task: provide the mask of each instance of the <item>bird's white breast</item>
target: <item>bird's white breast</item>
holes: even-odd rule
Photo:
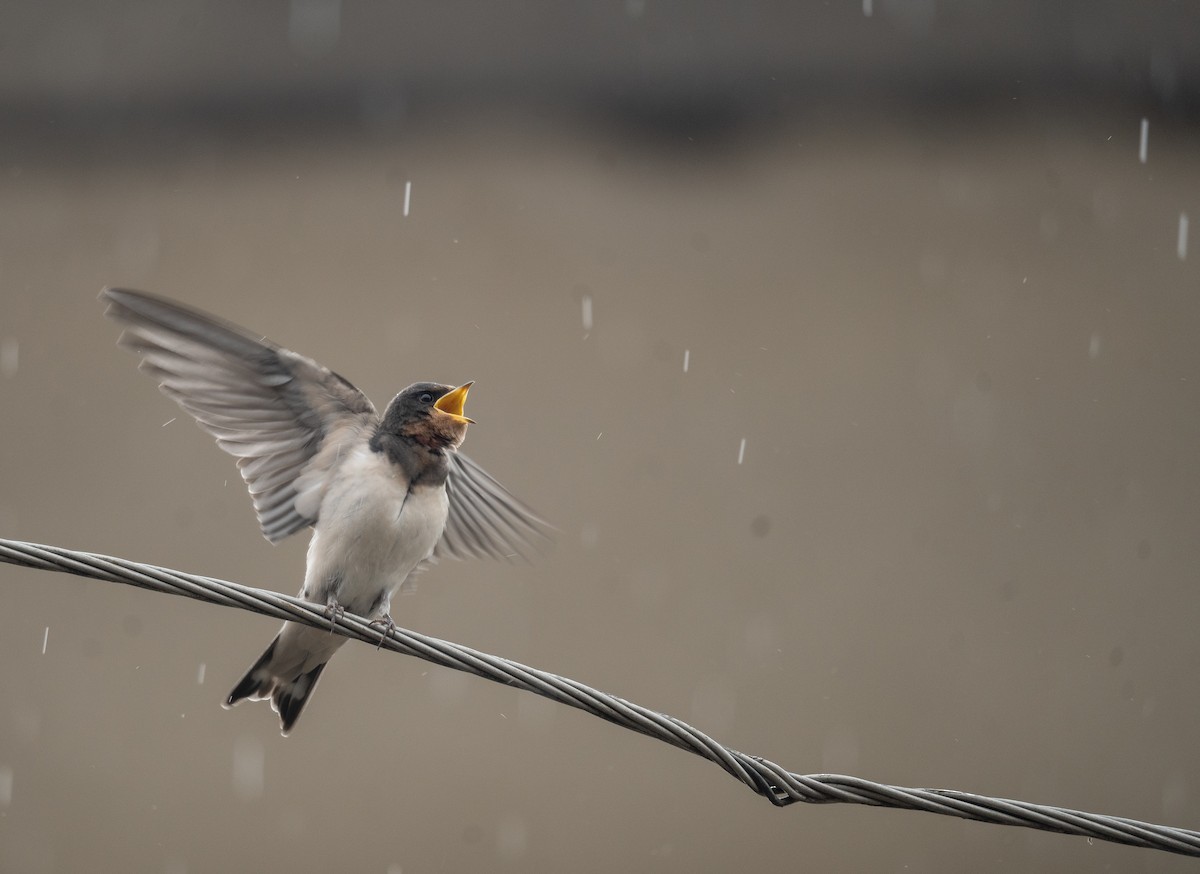
[[[339,463],[320,505],[319,517],[309,549],[304,596],[313,600],[325,601],[331,587],[334,598],[347,610],[361,614],[371,609],[385,591],[381,610],[386,610],[388,598],[419,563],[430,556],[441,535],[447,519],[448,500],[444,487],[419,486],[410,490],[404,474],[381,454],[360,445]]]

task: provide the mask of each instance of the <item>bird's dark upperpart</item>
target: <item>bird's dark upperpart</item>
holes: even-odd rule
[[[446,479],[448,467],[445,451],[456,449],[464,441],[467,425],[473,422],[463,414],[464,403],[472,381],[458,387],[428,382],[412,384],[395,396],[388,406],[370,442],[371,450],[383,453],[403,470],[411,483],[437,485]]]

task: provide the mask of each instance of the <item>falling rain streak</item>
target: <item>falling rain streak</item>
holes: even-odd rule
[[[1149,124],[1148,118],[1142,118],[1141,123],[1139,149],[1139,162],[1143,164],[1147,163],[1148,136]]]
[[[1189,227],[1189,220],[1186,213],[1181,213],[1179,219],[1177,246],[1177,255],[1180,261],[1186,260],[1187,254],[1188,235]]]
[[[406,181],[405,185],[403,207],[403,216],[408,218],[410,211],[411,191],[412,185],[411,181]]]
[[[42,654],[45,655],[47,651],[49,628],[50,627],[46,626],[44,633],[42,648]]]
[[[582,324],[585,332],[591,332],[593,325],[593,307],[591,295],[584,295],[582,299]]]
[[[743,464],[746,445],[746,438],[742,438],[739,445],[738,455],[737,462],[739,466]]]
[[[683,361],[683,371],[686,375],[689,369],[690,355],[690,350],[685,349]]]

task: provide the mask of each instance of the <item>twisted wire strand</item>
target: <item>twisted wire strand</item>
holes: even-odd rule
[[[848,803],[929,812],[988,823],[1024,827],[1200,857],[1200,831],[1175,828],[1118,817],[950,790],[899,787],[837,774],[797,775],[770,761],[734,750],[681,721],[566,678],[457,644],[396,627],[386,632],[351,613],[327,617],[325,607],[271,591],[118,558],[14,540],[0,539],[0,561],[30,568],[55,571],[188,597],[218,605],[239,608],[279,619],[303,623],[542,696],[707,759],[779,807],[795,803]]]

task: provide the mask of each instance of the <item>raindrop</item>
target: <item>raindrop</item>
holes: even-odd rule
[[[14,775],[12,768],[9,765],[0,766],[0,806],[8,806],[12,800],[13,781]]]
[[[1177,253],[1179,260],[1186,260],[1188,239],[1189,221],[1188,217],[1186,213],[1181,213],[1179,219],[1177,245]]]
[[[411,189],[412,185],[411,181],[406,181],[405,186],[403,208],[403,216],[408,218],[410,211]]]
[[[1090,338],[1089,342],[1088,353],[1090,359],[1095,360],[1099,355],[1101,347],[1101,336],[1097,333],[1093,333]]]
[[[872,17],[873,13],[873,0],[863,0],[862,9],[865,17]]]
[[[206,663],[201,662],[198,667],[197,676],[197,685],[204,685],[206,670]]]
[[[593,310],[592,297],[589,295],[584,295],[582,299],[582,324],[585,332],[591,332],[593,325]]]
[[[746,438],[742,438],[740,442],[737,461],[738,465],[742,465],[744,458],[745,451],[746,445]]]
[[[49,626],[46,626],[44,633],[42,648],[42,654],[45,655],[47,651],[49,628]]]
[[[1142,118],[1141,123],[1139,147],[1138,157],[1140,163],[1145,164],[1147,161],[1148,136],[1149,124],[1148,118]]]
[[[685,349],[683,361],[683,371],[686,375],[689,369],[690,357],[690,350]]]
[[[160,427],[165,427],[173,423],[177,419],[174,417],[163,423],[164,424]]]

